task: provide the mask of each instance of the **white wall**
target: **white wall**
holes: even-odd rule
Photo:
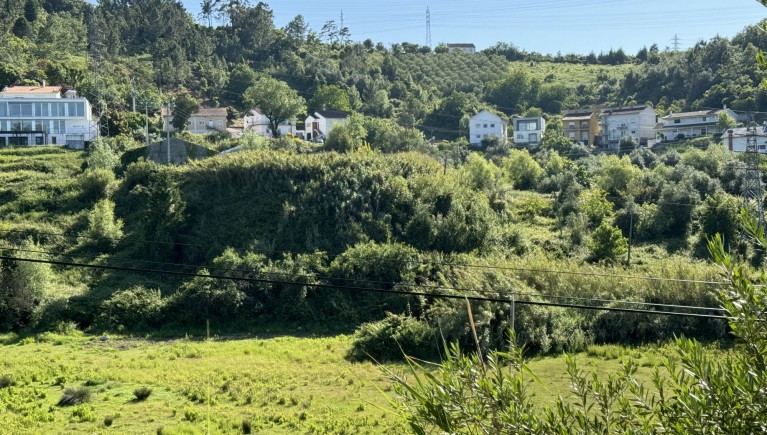
[[[469,142],[474,145],[479,145],[484,137],[489,137],[496,136],[504,144],[507,140],[507,133],[506,135],[507,126],[500,117],[487,111],[482,111],[470,119],[469,124]]]

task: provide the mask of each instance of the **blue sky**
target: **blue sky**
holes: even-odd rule
[[[288,1],[267,2],[275,13],[275,24],[281,28],[296,15],[301,13],[316,32],[329,20],[339,21],[343,10],[344,23],[350,30],[353,39],[361,41],[367,38],[387,44],[404,41],[426,44],[426,8],[430,8],[432,42],[473,42],[480,49],[493,45],[498,41],[510,42],[525,50],[546,53],[585,53],[621,48],[632,54],[642,47],[657,43],[660,48],[673,47],[673,37],[678,34],[680,49],[688,48],[701,39],[708,39],[718,34],[731,37],[748,25],[756,23],[767,17],[767,9],[754,0],[495,0],[470,1],[448,0],[435,1],[421,0],[355,1],[328,0],[309,2]],[[201,0],[181,0],[188,11],[197,17]]]

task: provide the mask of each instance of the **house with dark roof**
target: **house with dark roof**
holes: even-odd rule
[[[568,138],[584,145],[594,145],[600,132],[599,117],[599,111],[588,109],[577,109],[577,110],[564,111],[562,119],[562,135]]]
[[[318,110],[305,119],[304,139],[308,141],[312,141],[316,142],[321,140],[325,140],[332,129],[337,126],[348,124],[351,113],[339,110]],[[300,136],[301,132],[297,130],[296,134]]]
[[[674,140],[680,137],[688,138],[714,134],[722,134],[725,130],[716,126],[721,115],[727,113],[733,120],[737,119],[737,115],[732,111],[726,107],[723,109],[717,109],[687,112],[672,113],[660,118],[659,122],[656,127],[657,136],[661,140]]]
[[[648,105],[637,105],[633,106],[608,107],[601,110],[599,115],[601,132],[599,139],[599,145],[610,148],[617,148],[621,140],[625,137],[632,137],[640,146],[650,146],[654,144],[656,137],[657,113],[654,108]]]

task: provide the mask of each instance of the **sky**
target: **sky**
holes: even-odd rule
[[[701,39],[706,40],[718,35],[732,37],[748,25],[757,23],[767,17],[767,9],[755,0],[471,0],[398,0],[378,1],[364,0],[282,1],[267,2],[275,13],[275,26],[282,27],[298,14],[302,14],[313,30],[319,31],[328,19],[340,23],[342,12],[344,25],[350,29],[352,40],[361,41],[368,38],[388,45],[404,41],[426,45],[426,9],[430,10],[432,47],[441,42],[474,43],[480,50],[501,41],[511,43],[524,50],[549,54],[598,52],[621,48],[633,55],[642,47],[657,44],[661,49],[674,47],[675,35],[680,49],[689,48]],[[201,0],[179,0],[195,18],[199,15]]]

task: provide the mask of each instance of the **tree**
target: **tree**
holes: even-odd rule
[[[24,16],[27,22],[31,23],[37,20],[38,16],[38,6],[34,0],[27,0],[24,7]]]
[[[279,137],[279,124],[294,117],[305,109],[305,100],[285,82],[267,76],[263,76],[252,86],[247,89],[244,94],[244,100],[247,105],[251,107],[257,107],[261,112],[269,121],[271,131],[274,137]]]
[[[737,122],[726,112],[721,112],[717,120],[717,128],[721,129],[723,132],[736,126]]]
[[[348,93],[345,89],[337,85],[325,85],[319,87],[312,98],[308,101],[308,112],[312,113],[318,110],[328,109],[348,111],[352,111],[352,109]]]
[[[200,106],[198,101],[188,93],[181,93],[176,99],[173,112],[174,116],[171,122],[174,127],[178,130],[182,130],[186,129],[189,118],[199,110]]]
[[[626,239],[618,228],[614,227],[606,222],[604,222],[593,232],[589,247],[591,258],[596,261],[603,261],[613,262],[626,253],[628,244]]]

